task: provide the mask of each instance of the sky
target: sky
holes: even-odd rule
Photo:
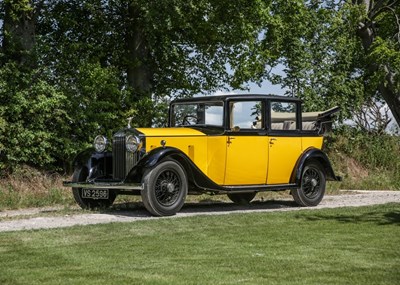
[[[261,85],[262,86],[259,86],[255,83],[250,83],[249,86],[250,90],[246,92],[245,90],[245,92],[241,90],[234,90],[231,92],[240,93],[259,94],[269,94],[280,95],[284,95],[286,89],[282,89],[280,85],[273,85],[269,82],[268,81],[264,81]]]
[[[279,85],[273,85],[270,81],[266,80],[264,80],[259,87],[258,84],[249,81],[248,85],[249,91],[243,90],[234,90],[234,89],[228,92],[226,91],[218,91],[214,94],[216,95],[229,94],[265,94],[280,95],[284,95],[286,89],[281,89],[283,88]],[[285,67],[281,64],[276,65],[278,66],[273,67],[272,72],[273,70],[273,74],[284,76],[285,76],[285,72],[284,71]],[[226,67],[228,73],[233,73],[228,63]]]

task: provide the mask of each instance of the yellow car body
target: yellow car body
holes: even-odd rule
[[[171,103],[169,117],[169,126],[165,128],[131,128],[130,125],[114,135],[111,147],[103,136],[97,136],[94,144],[96,151],[89,150],[81,154],[75,161],[76,170],[72,181],[64,184],[73,188],[74,197],[81,206],[85,208],[111,204],[118,194],[140,194],[147,209],[154,215],[173,215],[183,206],[186,195],[203,193],[226,194],[236,203],[250,202],[257,192],[271,190],[291,190],[295,201],[302,206],[316,206],[325,194],[325,180],[340,180],[335,176],[328,159],[322,151],[324,133],[330,129],[333,114],[338,111],[338,107],[318,113],[302,113],[300,99],[267,95],[225,95],[176,100]]]
[[[146,138],[146,154],[152,150],[160,147],[160,141],[164,140],[167,146],[174,147],[180,150],[208,177],[217,184],[226,186],[245,185],[278,184],[285,184],[289,183],[292,172],[298,159],[303,152],[310,148],[322,149],[323,136],[305,137],[277,136],[241,136],[237,135],[209,136],[197,130],[186,128],[137,128]]]

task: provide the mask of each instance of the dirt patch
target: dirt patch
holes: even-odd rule
[[[364,178],[368,177],[368,170],[355,160],[352,158],[348,158],[347,160],[346,158],[346,163],[347,171],[349,174],[353,179]]]
[[[96,212],[72,214],[63,214],[63,208],[54,207],[8,211],[0,212],[0,218],[4,219],[0,223],[0,232],[57,228],[68,227],[79,225],[86,225],[119,222],[133,222],[142,220],[159,219],[159,218],[150,216],[141,203],[130,203],[105,212]],[[290,199],[283,198],[278,200],[265,201],[257,200],[247,206],[240,206],[229,202],[213,201],[209,201],[205,203],[187,203],[176,216],[162,218],[176,218],[203,215],[223,215],[235,213],[267,212],[284,211],[316,210],[326,208],[353,207],[382,204],[391,203],[400,203],[400,191],[346,191],[344,195],[326,196],[318,207],[307,208],[299,207]]]

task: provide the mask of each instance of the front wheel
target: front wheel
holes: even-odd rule
[[[304,167],[301,178],[300,186],[297,190],[292,190],[292,194],[295,201],[298,205],[303,206],[317,206],[321,201],[324,195],[326,186],[326,181],[325,174],[322,167],[320,163],[314,161],[309,163]]]
[[[177,162],[170,160],[162,162],[144,175],[143,182],[143,189],[141,194],[144,205],[150,213],[156,216],[168,216],[175,215],[182,207],[186,198],[188,190],[188,183],[184,169]]]
[[[75,200],[79,206],[83,209],[84,209],[107,208],[111,206],[116,198],[116,194],[113,192],[109,191],[109,195],[108,199],[95,199],[83,198],[82,188],[72,188],[73,195]],[[86,167],[80,167],[76,169],[75,170],[72,178],[72,182],[85,182],[88,176],[88,171]]]

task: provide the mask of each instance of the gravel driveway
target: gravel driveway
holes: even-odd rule
[[[187,203],[179,213],[175,216],[165,218],[174,218],[203,215],[221,215],[238,213],[287,211],[314,210],[326,208],[351,207],[391,203],[400,203],[400,191],[347,191],[346,194],[325,197],[319,206],[310,208],[304,208],[296,206],[292,200],[284,199],[268,201],[256,201],[247,206],[241,206],[226,202],[192,203]],[[161,219],[159,218],[150,216],[146,210],[140,204],[128,210],[112,210],[104,212],[85,213],[61,215],[63,208],[43,208],[27,209],[11,211],[0,211],[0,232],[26,230],[58,228],[75,226],[76,225],[85,225],[118,222],[131,222],[154,219]]]

